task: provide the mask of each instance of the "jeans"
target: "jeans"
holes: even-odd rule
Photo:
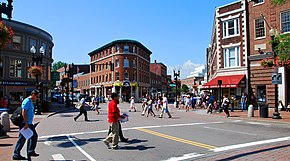
[[[88,120],[87,116],[87,112],[85,108],[83,107],[80,108],[80,113],[78,114],[79,115],[75,117],[75,121],[76,120],[83,114],[84,114],[86,122]]]
[[[243,111],[247,110],[246,109],[246,102],[241,102],[242,110]]]
[[[33,131],[33,135],[29,140],[28,138],[27,147],[27,154],[29,154],[35,152],[36,144],[37,146],[38,135],[33,124],[29,124],[29,128]],[[14,151],[14,155],[15,157],[19,157],[20,155],[20,153],[26,141],[26,140],[23,135],[19,133],[18,141],[17,141]],[[22,129],[25,125],[26,124],[21,124],[19,127],[19,129]]]

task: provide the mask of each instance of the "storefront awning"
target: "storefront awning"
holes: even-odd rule
[[[242,75],[236,75],[222,76],[218,76],[214,78],[208,82],[203,85],[202,86],[203,90],[204,89],[219,88],[218,81],[219,80],[223,81],[222,82],[221,88],[235,88],[240,87],[239,85],[240,83],[242,88],[245,84],[245,81],[242,81],[245,76],[245,74]]]

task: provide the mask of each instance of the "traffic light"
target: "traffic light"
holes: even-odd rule
[[[114,71],[114,63],[111,62],[110,65],[110,70],[113,71]]]

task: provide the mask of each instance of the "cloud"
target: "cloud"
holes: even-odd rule
[[[177,68],[179,68],[180,69],[181,79],[183,79],[190,75],[190,73],[194,71],[195,69],[196,68],[201,66],[204,64],[196,64],[191,61],[192,60],[188,60],[181,65],[171,66],[167,66],[167,73],[170,75],[172,75],[172,80],[173,78],[173,71],[174,67]]]

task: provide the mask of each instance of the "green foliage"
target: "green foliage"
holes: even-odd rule
[[[61,61],[57,61],[59,62],[53,63],[52,68],[52,72],[56,71],[64,66],[65,63]]]
[[[182,92],[187,93],[189,92],[189,89],[187,85],[183,84],[181,88],[182,90]]]
[[[288,62],[286,61],[290,60],[290,35],[289,33],[287,34],[283,34],[276,36],[274,40],[270,42],[272,43],[276,43],[274,50],[276,54],[277,52],[278,58],[278,59],[284,62]]]
[[[272,4],[275,5],[282,5],[286,3],[286,2],[290,0],[272,0]]]

